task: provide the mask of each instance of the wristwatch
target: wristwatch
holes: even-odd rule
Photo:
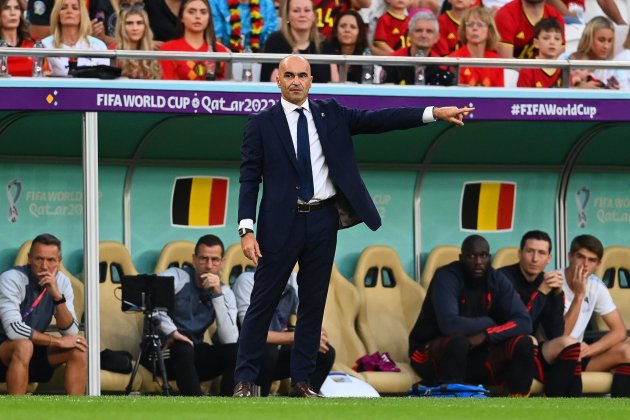
[[[246,228],[239,228],[238,231],[239,237],[243,237],[249,233],[253,233],[254,232],[252,229]]]
[[[65,295],[62,294],[62,296],[60,300],[53,300],[53,305],[56,306],[60,305],[61,304],[66,303],[66,300]]]

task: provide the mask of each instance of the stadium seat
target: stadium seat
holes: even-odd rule
[[[59,270],[63,273],[70,279],[73,291],[75,312],[79,322],[82,320],[84,309],[84,286],[81,281],[66,269],[62,261],[60,264]],[[53,376],[49,382],[40,384],[36,383],[29,383],[27,391],[31,393],[36,392],[63,392],[63,380],[66,367],[62,366],[55,370]],[[28,255],[32,241],[28,240],[21,245],[15,258],[13,266],[20,266],[28,264]],[[6,391],[6,386],[3,382],[0,386],[0,392]],[[51,327],[56,326],[56,320],[53,316],[51,323]]]
[[[507,88],[516,88],[519,76],[519,71],[515,69],[504,68],[504,87]]]
[[[99,245],[99,256],[100,278],[99,288],[100,308],[100,341],[101,349],[120,350],[126,350],[132,354],[133,360],[137,360],[142,333],[143,315],[137,312],[121,312],[121,301],[120,278],[124,275],[138,275],[128,250],[122,243],[114,241],[101,241]],[[130,379],[130,374],[124,374],[101,370],[101,388],[103,392],[120,392],[124,391]],[[132,389],[136,392],[140,390],[143,374],[138,374],[135,379]]]
[[[382,373],[377,380],[368,377],[368,382],[381,393],[404,393],[419,379],[409,364],[408,349],[408,340],[409,334],[418,317],[426,293],[423,287],[405,273],[398,254],[394,249],[388,246],[369,246],[363,250],[358,260],[354,275],[354,283],[359,293],[361,304],[357,325],[357,331],[370,355],[375,352],[388,352],[397,365],[401,369],[401,373]]]
[[[421,284],[425,290],[428,290],[429,285],[437,269],[442,266],[450,263],[459,259],[460,247],[451,245],[441,245],[433,248],[430,252],[425,263],[421,278]]]
[[[155,267],[154,269],[154,273],[160,273],[171,267],[181,267],[192,265],[192,256],[194,253],[195,243],[190,241],[170,241],[163,247]]]
[[[499,249],[495,254],[492,261],[492,267],[496,269],[517,263],[519,262],[518,253],[519,248],[515,247],[505,247]]]
[[[583,387],[582,391],[584,395],[593,394],[606,394],[610,393],[612,382],[613,377],[612,373],[608,372],[582,372],[582,379]]]
[[[622,246],[611,246],[605,248],[603,257],[595,273],[599,277],[608,285],[609,291],[614,302],[627,327],[630,325],[630,248]],[[609,328],[599,316],[595,316],[595,326],[600,331],[605,331]]]
[[[323,327],[327,332],[331,345],[336,349],[336,356],[332,371],[346,373],[367,380],[366,374],[371,372],[358,373],[351,368],[357,359],[367,353],[367,349],[356,332],[356,323],[360,308],[360,298],[357,290],[352,283],[342,276],[335,265],[333,264],[323,321]]]
[[[225,252],[224,266],[220,276],[223,283],[228,285],[232,285],[237,277],[243,272],[255,268],[255,266],[253,262],[245,257],[241,248],[240,243],[233,243]]]
[[[30,249],[31,244],[32,240],[26,240],[22,245],[18,251],[13,266],[20,266],[28,264],[28,253]],[[27,385],[27,393],[32,393],[36,391],[39,385],[37,382],[32,382]],[[6,393],[7,391],[6,382],[0,382],[0,393]],[[76,296],[77,290],[73,282],[73,290]],[[61,271],[67,275],[69,274],[65,268]],[[83,294],[81,294],[81,303],[83,300]],[[78,309],[74,309],[78,312]],[[55,321],[53,317],[53,322]]]

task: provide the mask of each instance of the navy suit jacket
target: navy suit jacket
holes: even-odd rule
[[[297,209],[299,181],[298,166],[296,155],[285,114],[279,101],[269,109],[251,116],[247,123],[241,148],[240,186],[238,220],[253,219],[257,224],[257,239],[262,250],[277,252],[286,244]],[[380,217],[371,197],[360,176],[351,136],[357,134],[372,134],[421,126],[424,108],[391,108],[372,111],[351,109],[342,106],[332,99],[324,100],[308,100],[331,179],[337,190],[337,205],[340,216],[340,228],[348,227],[363,221],[370,229],[375,230],[381,225]],[[256,208],[260,182],[263,182],[263,193],[257,218]]]

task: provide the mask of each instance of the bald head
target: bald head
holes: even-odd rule
[[[294,66],[305,66],[305,67],[310,75],[311,70],[310,68],[310,64],[307,59],[300,55],[292,54],[282,59],[279,64],[279,71],[281,75],[283,68]]]
[[[305,102],[312,83],[312,78],[310,64],[304,57],[297,55],[290,55],[280,61],[277,79],[278,86],[281,90],[283,98],[289,102],[294,104],[300,106]]]

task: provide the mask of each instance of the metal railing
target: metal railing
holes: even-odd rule
[[[630,61],[608,61],[580,60],[512,59],[459,58],[441,57],[411,57],[309,54],[303,56],[308,59],[311,64],[337,64],[340,68],[340,82],[347,82],[347,65],[414,66],[446,66],[455,68],[457,81],[459,67],[496,67],[513,69],[528,68],[560,68],[563,72],[563,86],[568,88],[569,72],[573,69],[615,69],[630,70]],[[24,48],[6,48],[0,48],[0,56],[58,57],[108,58],[113,60],[136,59],[215,61],[227,62],[228,67],[226,74],[232,74],[230,66],[234,63],[277,63],[288,54],[246,53],[225,53],[209,52],[205,53],[125,50],[83,50]]]

